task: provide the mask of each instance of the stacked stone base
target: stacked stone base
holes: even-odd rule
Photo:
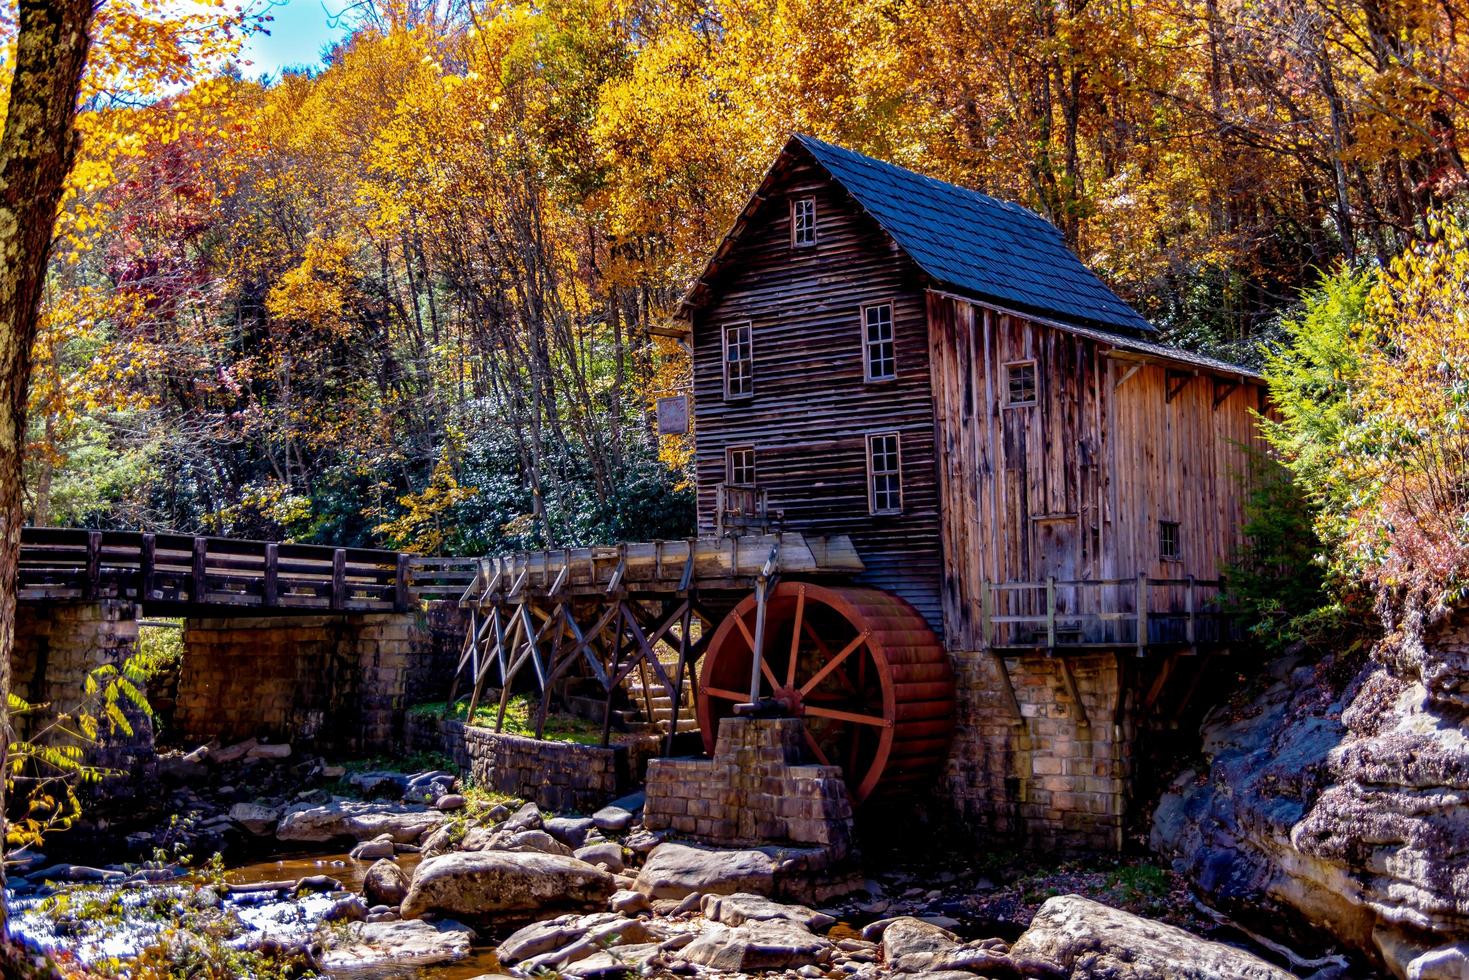
[[[721,721],[714,757],[710,760],[655,759],[648,766],[644,825],[650,830],[669,830],[696,840],[719,845],[752,845],[785,843],[826,849],[835,855],[846,855],[852,847],[852,808],[839,767],[801,764],[801,720],[728,718]]]
[[[478,785],[501,793],[534,801],[543,808],[558,812],[593,812],[613,799],[634,790],[647,754],[656,751],[660,740],[654,735],[647,744],[602,746],[543,740],[496,732],[491,729],[428,716],[414,715],[409,718],[407,743],[410,750],[443,751],[474,778]]]

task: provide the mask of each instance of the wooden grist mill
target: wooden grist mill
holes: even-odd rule
[[[1260,376],[1248,369],[1160,343],[1155,329],[1084,266],[1049,222],[1026,209],[801,135],[790,138],[686,295],[669,330],[693,351],[692,391],[659,404],[660,431],[693,436],[698,506],[696,538],[487,558],[465,601],[475,621],[463,658],[476,702],[487,686],[536,690],[542,718],[573,682],[601,693],[605,730],[624,688],[666,698],[669,752],[691,713],[711,755],[727,719],[782,717],[802,764],[839,772],[854,803],[892,795],[941,802],[978,832],[1092,847],[1118,847],[1134,781],[1134,742],[1177,724],[1237,634],[1220,607],[1223,571],[1238,550],[1260,412],[1268,411]]]
[[[569,680],[594,681],[602,706],[604,741],[610,736],[615,705],[628,702],[627,680],[637,677],[639,692],[660,687],[672,709],[664,722],[668,746],[693,721],[712,754],[720,720],[741,711],[800,717],[811,757],[850,773],[854,799],[865,799],[878,786],[932,778],[942,764],[952,729],[954,680],[941,642],[912,607],[893,595],[849,583],[864,568],[849,539],[786,532],[566,550],[487,559],[463,602],[470,609],[471,629],[460,667],[476,680],[469,701],[477,706],[490,679],[498,684],[500,719],[518,676],[538,693],[537,736],[555,700],[566,701]]]

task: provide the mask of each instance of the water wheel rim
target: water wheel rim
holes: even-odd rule
[[[767,595],[767,605],[794,600],[803,610],[808,602],[825,606],[853,627],[860,644],[847,653],[847,659],[866,651],[866,661],[873,666],[881,699],[881,716],[866,716],[870,721],[861,722],[877,732],[877,741],[858,777],[841,766],[853,803],[861,803],[873,793],[886,770],[894,742],[897,712],[894,678],[881,635],[865,624],[878,610],[872,607],[891,602],[894,597],[874,589],[838,589],[814,583],[785,581]],[[712,696],[723,702],[748,701],[748,690],[738,691],[711,684],[719,659],[719,652],[727,649],[733,635],[739,634],[739,641],[747,647],[743,655],[746,677],[753,643],[753,619],[756,603],[754,594],[746,596],[723,618],[710,640],[701,668],[697,705],[702,735],[707,753],[714,755],[718,733]],[[803,721],[803,735],[810,750],[816,741],[804,722],[807,716],[856,724],[847,712],[806,704],[804,696],[798,700],[793,713]],[[762,663],[765,683],[776,693],[782,689],[781,678],[774,677],[768,656]],[[810,694],[839,664],[820,677],[808,678],[805,694]],[[852,596],[859,595],[867,602],[857,603]],[[794,663],[787,653],[787,671]],[[800,635],[793,629],[793,641]]]

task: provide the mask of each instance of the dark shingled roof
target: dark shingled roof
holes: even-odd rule
[[[791,140],[805,149],[824,168],[930,277],[954,290],[1028,312],[1047,314],[1069,321],[1131,332],[1154,333],[1156,329],[1098,279],[1066,245],[1060,232],[1048,221],[1026,208],[895,166],[805,135],[795,135]]]

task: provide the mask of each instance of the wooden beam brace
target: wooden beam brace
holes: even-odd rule
[[[1166,388],[1165,403],[1171,403],[1185,389],[1190,381],[1197,376],[1197,372],[1192,372],[1169,369],[1166,373]]]
[[[1114,382],[1114,391],[1118,390],[1141,369],[1142,364],[1132,363],[1126,370],[1118,380]]]
[[[1090,729],[1090,721],[1070,664],[1069,660],[1061,656],[1057,661],[1060,667],[1061,676],[1069,695],[1075,704],[1078,726],[1084,728]]]
[[[1212,403],[1213,409],[1217,410],[1240,385],[1238,380],[1214,378],[1214,393]]]

